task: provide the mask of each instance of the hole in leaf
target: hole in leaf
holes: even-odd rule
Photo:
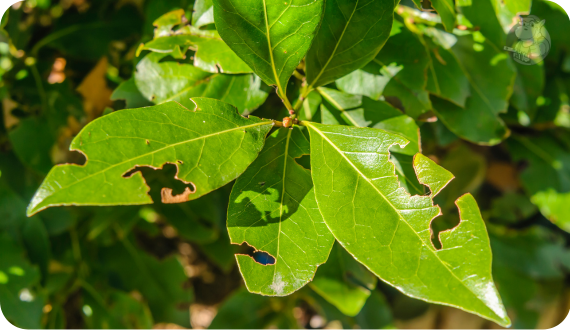
[[[432,242],[434,246],[437,250],[441,250],[442,246],[439,236],[440,232],[452,229],[459,225],[460,222],[458,208],[454,207],[445,211],[443,215],[435,218],[431,223],[432,238]]]
[[[275,258],[268,253],[263,251],[257,250],[256,249],[245,242],[241,244],[239,249],[240,253],[238,254],[246,255],[250,256],[255,261],[260,264],[263,265],[274,265],[275,263]]]
[[[310,170],[310,155],[303,155],[302,157],[298,158],[295,159],[295,160],[299,165],[308,170]]]
[[[168,204],[185,202],[189,200],[188,197],[196,191],[196,188],[193,183],[186,183],[176,177],[178,169],[177,165],[183,163],[177,160],[177,164],[172,164],[168,163],[163,165],[163,169],[157,168],[157,169],[147,166],[137,166],[124,174],[123,177],[128,178],[138,172],[140,172],[150,188],[149,194],[153,201],[161,201]]]

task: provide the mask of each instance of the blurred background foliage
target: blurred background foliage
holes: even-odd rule
[[[146,99],[135,80],[137,64],[144,59],[152,65],[173,61],[192,66],[196,49],[188,49],[185,54],[157,54],[138,47],[154,37],[153,21],[172,10],[184,9],[183,23],[205,30],[215,29],[209,0],[48,0],[28,0],[14,4],[2,17],[0,36],[0,93],[2,111],[0,122],[0,304],[6,319],[22,328],[269,328],[489,328],[497,325],[462,311],[409,298],[374,278],[340,249],[332,249],[344,263],[339,283],[346,296],[320,291],[318,283],[335,264],[322,265],[313,283],[284,299],[249,294],[244,288],[233,254],[238,253],[252,254],[251,247],[230,245],[225,224],[226,210],[231,184],[195,201],[174,205],[155,204],[141,207],[73,207],[49,209],[28,219],[24,210],[42,180],[54,164],[86,162],[82,155],[67,151],[72,138],[91,120],[113,111],[149,105],[160,100]],[[464,192],[474,193],[487,223],[493,250],[493,275],[515,328],[550,328],[566,318],[570,304],[570,132],[570,21],[561,7],[547,1],[494,1],[496,18],[507,32],[515,13],[526,10],[544,19],[552,39],[552,50],[542,65],[518,68],[507,113],[499,115],[513,132],[505,142],[492,147],[477,145],[461,139],[431,111],[449,101],[436,98],[427,75],[428,66],[446,57],[446,50],[421,35],[435,38],[442,27],[429,2],[423,0],[424,12],[414,9],[412,1],[402,1],[395,12],[397,27],[407,33],[391,38],[373,63],[330,85],[348,93],[356,80],[364,82],[359,92],[372,98],[381,97],[413,117],[420,126],[423,152],[457,175],[455,180],[436,200],[449,216],[438,218],[433,224],[435,233],[452,227],[459,222],[453,201]],[[253,96],[239,110],[269,118],[280,118],[284,109],[274,91],[251,75],[242,82]],[[176,186],[174,165],[160,170],[142,169],[154,200],[159,200],[160,187],[171,187],[181,192],[185,186]],[[427,42],[431,54],[416,52],[413,48],[403,57],[398,47],[404,37]],[[322,119],[319,96],[309,96],[301,118]],[[465,26],[460,12],[455,30],[478,31],[486,22]],[[495,72],[473,72],[492,85]],[[292,78],[289,84],[300,85],[300,81]],[[144,65],[138,73],[144,81]]]

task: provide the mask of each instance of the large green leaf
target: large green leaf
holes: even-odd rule
[[[309,142],[299,128],[288,129],[282,128],[269,135],[264,149],[248,169],[234,184],[228,210],[228,229],[232,243],[239,244],[245,242],[256,249],[269,253],[276,260],[272,265],[261,265],[249,256],[241,255],[236,256],[242,274],[249,291],[266,295],[287,295],[299,289],[312,280],[318,265],[326,261],[334,241],[333,237],[323,221],[315,200],[310,172],[298,164],[295,159],[309,153]]]
[[[325,6],[325,12],[320,29],[306,57],[306,64],[307,82],[314,87],[325,85],[351,72],[364,66],[376,56],[389,37],[393,19],[394,3],[390,1],[380,0],[328,0]]]
[[[332,250],[328,261],[318,269],[315,279],[311,282],[310,287],[316,292],[346,315],[355,316],[360,312],[376,285],[377,279],[338,244],[335,244]]]
[[[170,61],[160,62],[158,61],[166,55],[158,53],[151,53],[143,58],[139,63],[135,75],[135,82],[142,95],[156,104],[172,101],[176,101],[189,108],[193,106],[190,97],[205,97],[218,99],[231,104],[238,108],[241,113],[250,113],[262,104],[268,96],[268,92],[263,91],[260,78],[252,74],[236,75],[229,75],[206,72],[194,66]]]
[[[188,186],[183,195],[178,195],[178,201],[195,199],[230,182],[244,172],[263,147],[265,135],[273,125],[272,121],[262,120],[252,116],[248,119],[241,117],[231,105],[211,99],[196,98],[194,112],[174,102],[146,108],[119,111],[93,121],[73,140],[70,149],[82,152],[87,158],[86,166],[60,165],[52,169],[36,193],[28,208],[29,215],[51,206],[62,205],[135,205],[153,203],[147,193],[149,189],[139,171],[125,179],[125,174],[137,167],[144,166],[160,168],[166,163],[176,164],[178,168],[177,178],[193,186],[193,192]],[[164,190],[163,200],[172,199],[172,191]]]
[[[260,76],[263,81],[270,85],[275,85],[281,98],[285,98],[287,83],[293,72],[307,52],[317,31],[323,12],[324,0],[301,0],[297,1],[263,0],[240,1],[230,0],[214,0],[214,16],[218,32],[229,47],[251,67],[256,74]]]
[[[399,186],[393,164],[389,162],[389,148],[394,144],[406,145],[407,141],[401,137],[378,129],[321,125],[307,122],[311,137],[311,165],[316,197],[323,218],[337,240],[357,259],[383,280],[410,296],[431,302],[454,306],[506,326],[510,323],[492,280],[491,269],[491,253],[487,232],[474,198],[468,193],[457,200],[461,221],[457,227],[450,231],[443,232],[439,235],[443,248],[438,250],[432,245],[430,223],[440,212],[439,207],[433,205],[432,196],[412,196]],[[434,164],[429,165],[430,171],[422,171],[431,160],[424,156],[415,162],[418,179],[436,193],[449,177],[448,172]],[[436,176],[436,180],[426,178],[426,173]]]

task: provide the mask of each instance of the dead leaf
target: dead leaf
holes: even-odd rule
[[[108,61],[106,57],[103,57],[92,70],[84,79],[76,90],[84,97],[83,106],[89,122],[101,115],[106,107],[112,105],[110,98],[113,91],[107,87],[106,76],[108,65]]]
[[[516,168],[511,164],[503,162],[494,162],[489,165],[486,176],[487,181],[492,185],[499,190],[503,192],[516,190],[520,186],[517,178],[518,176]]]
[[[5,127],[8,131],[10,129],[19,123],[19,119],[16,117],[12,115],[12,110],[16,108],[18,104],[12,100],[8,98],[6,98],[2,100],[4,113],[4,121]]]

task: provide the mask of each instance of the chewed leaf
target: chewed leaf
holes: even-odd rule
[[[215,73],[248,73],[252,72],[248,65],[243,62],[224,42],[216,31],[200,30],[192,26],[186,26],[178,30],[174,34],[157,38],[139,47],[138,53],[143,50],[149,50],[161,53],[167,53],[171,55],[175,58],[184,58],[188,49],[195,50],[193,65],[205,71]]]
[[[453,174],[437,164],[432,160],[421,154],[416,154],[414,157],[413,165],[420,183],[425,185],[430,188],[432,198],[436,196],[442,189],[446,187],[449,182],[454,178]]]
[[[262,104],[268,96],[268,92],[263,90],[260,78],[252,74],[229,75],[206,72],[192,65],[168,61],[159,61],[167,55],[159,53],[151,53],[144,57],[137,65],[137,70],[134,76],[136,85],[144,97],[156,104],[172,101],[176,101],[189,108],[194,105],[189,98],[201,97],[215,98],[234,105],[242,113],[250,113]]]
[[[176,164],[178,168],[177,178],[192,185],[192,191],[184,193],[188,200],[195,199],[230,182],[240,175],[255,158],[263,146],[265,137],[273,125],[272,121],[263,120],[252,116],[248,119],[240,116],[235,107],[223,102],[204,98],[194,98],[196,106],[193,112],[174,101],[151,107],[119,111],[95,120],[85,127],[73,141],[69,149],[83,152],[88,162],[83,166],[70,164],[54,166],[36,193],[28,208],[28,216],[48,207],[62,205],[136,205],[152,203],[147,185],[139,171],[128,177],[123,176],[137,167],[145,166],[159,169],[166,163]],[[172,196],[171,192],[165,191],[166,202],[181,197]]]
[[[427,301],[456,307],[506,326],[510,323],[491,278],[491,252],[487,233],[474,199],[465,196],[458,201],[463,221],[457,229],[442,235],[443,250],[438,250],[432,245],[430,226],[432,220],[441,213],[439,207],[434,205],[431,196],[412,196],[399,185],[394,166],[390,161],[389,148],[395,144],[405,145],[407,141],[400,136],[378,129],[325,125],[307,123],[311,140],[311,166],[317,202],[326,224],[343,247],[380,278],[410,296]],[[428,179],[420,168],[420,178],[436,192],[441,185],[438,181],[449,181],[438,168],[436,180]],[[420,166],[426,162],[419,159]],[[432,167],[436,164],[427,164]]]
[[[264,265],[258,263],[249,256],[241,255],[236,256],[240,270],[249,291],[266,295],[282,296],[290,294],[311,281],[318,266],[326,261],[333,244],[334,239],[323,220],[316,203],[310,172],[297,163],[296,159],[309,153],[309,141],[297,127],[291,129],[281,128],[269,136],[265,146],[259,156],[233,186],[228,211],[228,230],[232,244],[240,244],[246,242],[257,250],[262,250],[270,254],[274,259],[274,264]]]

